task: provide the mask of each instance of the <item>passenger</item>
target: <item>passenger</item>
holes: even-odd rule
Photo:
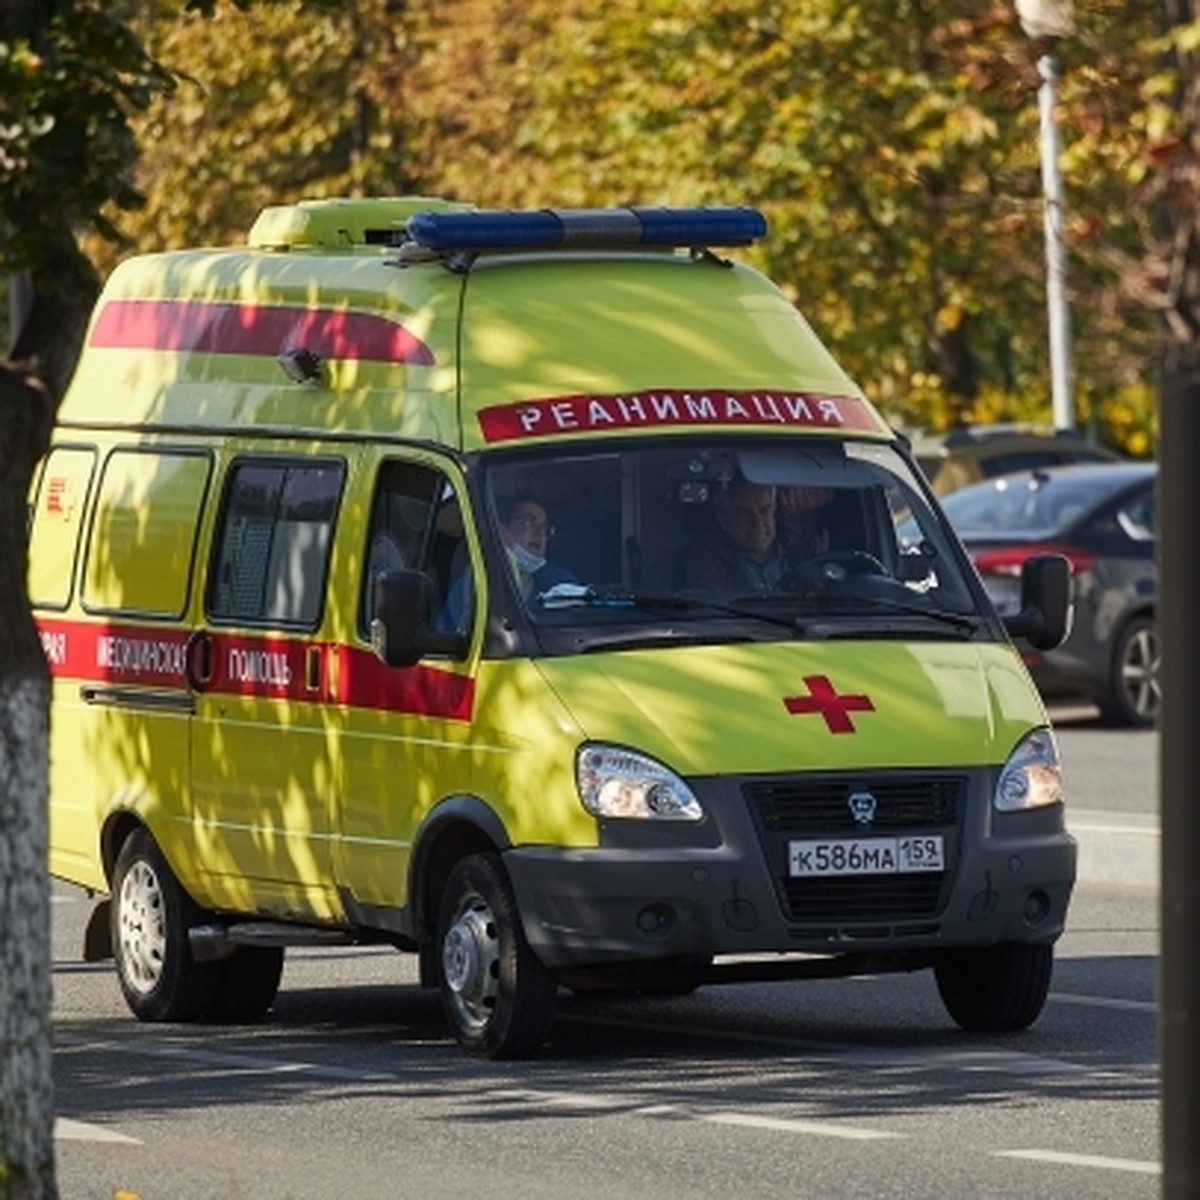
[[[787,551],[777,538],[776,489],[773,485],[755,484],[738,475],[728,486],[719,490],[713,501],[718,534],[689,548],[685,554],[683,572],[684,586],[688,588],[744,588],[752,592],[768,592],[778,588],[788,573],[790,561]]]
[[[570,571],[547,561],[546,554],[554,531],[545,508],[539,501],[529,496],[521,496],[502,504],[500,511],[503,537],[514,563],[518,585],[522,598],[526,603],[558,584],[578,582]]]
[[[795,564],[829,551],[830,543],[827,516],[833,493],[827,488],[819,486],[798,485],[779,487],[778,492],[778,508],[779,538],[791,563]]]

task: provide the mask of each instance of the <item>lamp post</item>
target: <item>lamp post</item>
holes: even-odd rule
[[[1058,41],[1074,31],[1073,0],[1016,0],[1016,8],[1023,31],[1035,42],[1038,50],[1040,139],[1041,170],[1044,202],[1045,241],[1053,422],[1057,429],[1073,429],[1075,425],[1071,354],[1070,315],[1066,292],[1066,247],[1063,235],[1065,210],[1062,179],[1059,167],[1059,141],[1054,109],[1057,97],[1058,69],[1055,51]]]

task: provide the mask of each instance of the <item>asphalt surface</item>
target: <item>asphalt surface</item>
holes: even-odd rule
[[[1057,733],[1064,771],[1068,828],[1079,844],[1078,876],[1079,882],[1159,889],[1161,844],[1158,781],[1158,736],[1154,731],[1111,729],[1100,726],[1095,710],[1080,704],[1050,705],[1050,715]]]

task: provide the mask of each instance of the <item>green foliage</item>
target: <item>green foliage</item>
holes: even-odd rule
[[[88,164],[69,192],[71,221],[107,233],[105,217],[129,236],[131,249],[239,240],[266,203],[340,194],[424,192],[497,205],[745,202],[766,210],[772,231],[754,261],[782,284],[859,381],[897,423],[941,426],[961,418],[1049,416],[1049,390],[1035,54],[1007,0],[603,0],[157,0],[124,7],[129,26],[97,3],[54,1],[40,43],[54,46],[59,72],[21,129],[54,104],[93,123],[54,116]],[[1060,47],[1063,70],[1058,117],[1062,131],[1078,415],[1128,443],[1152,435],[1137,403],[1108,423],[1117,397],[1150,392],[1157,331],[1143,261],[1153,233],[1145,198],[1158,154],[1176,137],[1171,65],[1141,0],[1094,0],[1079,12],[1080,33]],[[46,196],[17,198],[19,170],[0,178],[4,214],[16,228],[23,212],[61,212]],[[30,53],[9,42],[1,94],[32,98]],[[9,139],[0,153],[62,179],[69,159]],[[106,38],[68,30],[67,11],[111,31]],[[117,253],[94,238],[88,250],[106,268]],[[71,38],[74,70],[63,76],[61,42]],[[129,174],[134,137],[142,157]]]
[[[0,223],[10,232],[0,245],[0,272],[19,270],[37,263],[48,240],[53,241],[64,229],[92,227],[105,236],[115,236],[114,228],[102,212],[106,204],[123,210],[133,207],[139,199],[126,180],[138,150],[129,116],[146,108],[153,95],[171,90],[172,78],[149,57],[129,28],[103,7],[76,0],[43,0],[36,4],[9,4],[0,18]]]

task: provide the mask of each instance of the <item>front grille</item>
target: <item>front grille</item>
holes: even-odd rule
[[[860,787],[870,791],[878,805],[869,831],[941,828],[957,825],[966,790],[965,776],[922,776],[856,780],[838,778],[759,781],[747,785],[745,790],[763,829],[771,833],[814,834],[866,832],[853,818],[848,802],[851,792]]]
[[[922,874],[833,877],[797,880],[788,878],[781,881],[785,910],[790,919],[799,922],[828,921],[832,916],[843,922],[906,920],[931,917],[939,911],[942,903],[943,872]]]
[[[928,921],[939,916],[948,900],[959,854],[960,832],[967,806],[968,782],[967,775],[897,772],[875,776],[825,775],[752,780],[744,784],[744,794],[753,813],[766,858],[771,865],[784,917],[793,923],[838,929],[838,937],[862,936],[867,926],[890,929],[899,921]],[[795,838],[822,839],[866,838],[935,832],[943,837],[946,870],[940,872],[856,874],[796,878],[789,874],[788,842]],[[874,818],[868,823],[858,823],[850,806],[850,796],[868,791],[875,800]]]

